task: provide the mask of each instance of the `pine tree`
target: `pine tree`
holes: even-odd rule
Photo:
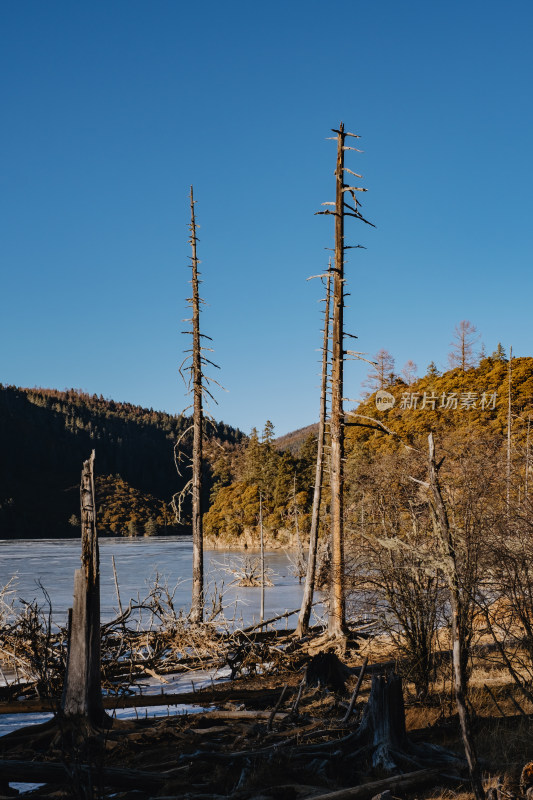
[[[491,358],[496,361],[502,362],[506,362],[507,358],[505,350],[499,341],[496,350],[492,353]]]
[[[268,445],[272,444],[274,438],[274,434],[275,428],[273,423],[269,420],[267,420],[264,426],[262,436],[262,443]]]
[[[294,458],[287,450],[281,456],[277,467],[273,497],[273,504],[276,509],[286,508],[290,497],[292,500],[293,488],[293,482],[295,465]]]
[[[153,536],[157,535],[158,531],[157,525],[154,519],[151,516],[147,521],[144,526],[144,535],[148,537],[149,536]]]
[[[441,374],[437,367],[434,361],[431,361],[427,368],[427,376],[430,377],[437,377]]]
[[[307,492],[309,500],[312,498],[315,480],[316,465],[318,444],[317,435],[311,432],[302,443],[298,455],[298,474],[300,478],[302,488]]]
[[[243,476],[246,483],[259,485],[261,482],[261,465],[262,461],[261,454],[261,445],[259,441],[258,432],[255,426],[251,432],[244,454],[244,465]]]
[[[274,427],[271,422],[267,421],[263,433],[263,439],[260,446],[261,460],[261,474],[260,485],[266,512],[273,509],[273,504],[274,494],[281,456],[275,449],[272,443],[273,437]]]

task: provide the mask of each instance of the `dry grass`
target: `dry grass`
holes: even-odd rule
[[[473,655],[469,689],[469,700],[473,713],[473,726],[477,750],[482,767],[485,790],[497,785],[501,778],[502,796],[521,797],[519,782],[521,771],[525,764],[533,760],[533,704],[516,685],[495,653]],[[442,745],[462,754],[463,748],[452,689],[452,662],[445,660],[437,670],[429,695],[423,703],[416,700],[415,689],[406,676],[404,680],[404,690],[407,730],[417,739]],[[365,641],[351,663],[358,664],[368,655],[370,663],[394,661],[397,656],[388,637],[384,635]],[[440,787],[417,792],[413,797],[421,800],[472,800],[473,794],[463,786],[458,788]],[[522,654],[518,653],[512,664],[525,681],[528,675],[519,662]],[[449,642],[444,631],[439,631],[439,649],[448,650]],[[367,698],[371,680],[367,677],[360,700],[362,705]],[[491,641],[480,632],[476,644],[486,644]]]

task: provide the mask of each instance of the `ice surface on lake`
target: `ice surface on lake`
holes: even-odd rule
[[[110,556],[114,556],[119,584],[122,606],[126,608],[130,599],[144,598],[157,574],[172,589],[177,586],[175,597],[175,607],[187,611],[190,606],[192,561],[192,537],[160,537],[134,538],[101,538],[100,543],[101,587],[101,605],[102,621],[108,621],[117,615],[118,606]],[[21,599],[30,602],[36,599],[40,606],[46,602],[39,581],[50,596],[55,624],[66,625],[68,609],[72,604],[74,571],[80,567],[80,538],[49,540],[0,540],[0,589],[14,576],[13,595],[19,604]],[[223,588],[224,615],[239,625],[248,625],[259,620],[260,588],[243,588],[232,584],[231,566],[237,564],[243,556],[243,551],[205,551],[206,594],[208,602],[216,584],[219,591]],[[265,619],[300,606],[303,588],[292,574],[290,556],[284,551],[278,550],[265,553],[265,564],[273,573],[274,586],[265,588]],[[296,623],[294,616],[289,624]]]
[[[27,713],[25,714],[4,714],[0,715],[0,737],[5,735],[19,728],[29,726],[41,724],[52,718],[53,714],[49,713]]]
[[[100,540],[102,622],[112,619],[119,613],[111,559],[114,555],[123,609],[130,600],[143,599],[148,593],[149,585],[157,575],[172,588],[177,586],[174,601],[176,609],[188,610],[190,606],[192,559],[192,537],[152,537],[148,538],[104,538]],[[68,609],[72,604],[74,571],[80,567],[81,544],[78,538],[51,540],[0,540],[0,589],[16,574],[16,581],[10,586],[17,606],[35,600],[46,609],[45,598],[39,582],[49,594],[55,624],[66,626]],[[232,586],[231,566],[239,563],[243,551],[205,551],[206,593],[208,600],[216,581],[218,591],[223,590],[224,615],[237,627],[253,624],[259,620],[260,589]],[[265,619],[300,607],[303,588],[292,574],[290,557],[285,551],[265,552],[265,564],[272,572],[273,587],[265,588]],[[147,681],[141,685],[141,692],[147,694],[188,692],[229,677],[229,669],[216,672],[187,672],[165,677],[168,683]],[[40,723],[50,718],[50,714],[0,715],[0,736],[25,725]],[[199,712],[201,708],[194,706],[162,706],[137,709],[137,716],[165,716],[169,714]],[[135,717],[135,709],[119,709],[116,713],[119,718]],[[297,619],[293,615],[288,624],[293,626]]]

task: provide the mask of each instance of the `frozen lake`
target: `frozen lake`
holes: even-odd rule
[[[101,609],[103,622],[116,616],[118,608],[112,565],[112,555],[114,557],[123,608],[127,606],[130,599],[143,599],[157,576],[175,592],[175,607],[187,611],[190,606],[192,558],[192,537],[104,538],[100,541],[101,588]],[[81,547],[80,538],[41,540],[0,540],[0,589],[14,576],[12,597],[30,602],[35,599],[41,605],[46,601],[39,582],[49,594],[52,604],[54,621],[60,625],[66,624],[68,609],[72,604],[74,571],[79,568]],[[226,618],[236,619],[236,624],[248,625],[259,620],[260,588],[240,588],[230,583],[235,579],[230,570],[242,563],[243,556],[257,558],[260,554],[244,551],[207,550],[205,554],[205,569],[207,605],[215,587],[222,592]],[[265,563],[274,586],[265,588],[265,619],[300,607],[303,588],[293,575],[290,554],[277,550],[265,552]],[[294,616],[290,621],[293,626],[296,620]]]
[[[144,599],[157,576],[174,591],[174,606],[188,612],[191,595],[192,544],[192,537],[100,538],[101,594],[102,621],[110,620],[119,613],[112,564],[114,557],[123,608],[131,600]],[[72,604],[74,571],[80,567],[81,541],[77,538],[44,540],[0,540],[0,589],[14,578],[9,588],[17,605],[35,600],[46,608],[45,596],[39,584],[46,590],[52,603],[54,623],[65,626],[69,608]],[[215,587],[222,592],[225,618],[235,620],[235,625],[249,625],[260,620],[260,589],[230,585],[234,577],[231,570],[242,565],[243,556],[259,559],[259,554],[245,551],[207,550],[205,554],[205,567],[207,606]],[[300,607],[303,589],[293,574],[290,554],[277,550],[265,552],[265,563],[274,586],[265,588],[265,619]],[[47,714],[23,715],[0,715],[0,736],[23,725],[36,724],[48,718]],[[191,706],[173,707],[162,706],[146,708],[147,715],[154,716],[199,711]],[[184,691],[191,689],[191,675],[179,674],[164,691]],[[218,674],[194,674],[195,687],[227,677],[223,671]],[[144,714],[145,710],[123,709],[116,713],[121,717]],[[295,614],[288,623],[293,627],[297,619]],[[159,686],[144,691],[161,691]],[[29,788],[20,784],[16,788]]]

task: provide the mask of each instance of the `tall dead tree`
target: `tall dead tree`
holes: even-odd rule
[[[528,498],[528,478],[529,474],[530,454],[530,437],[531,415],[528,415],[527,426],[526,444],[525,463],[525,480],[524,491],[525,501],[527,504]]]
[[[176,463],[179,473],[180,469],[179,464],[182,454],[179,448],[186,436],[192,431],[192,476],[178,496],[173,501],[177,518],[181,520],[181,510],[184,496],[190,493],[192,504],[192,535],[193,543],[192,590],[190,620],[194,622],[203,622],[204,609],[203,515],[202,504],[202,472],[203,454],[204,414],[203,400],[205,395],[216,402],[206,385],[214,380],[205,376],[204,367],[207,363],[217,368],[219,367],[205,356],[206,351],[212,352],[211,348],[201,346],[202,339],[211,339],[200,331],[200,308],[203,301],[199,294],[200,281],[198,268],[196,223],[193,190],[191,185],[190,192],[191,221],[189,225],[190,235],[189,242],[192,248],[191,265],[191,276],[192,296],[186,299],[192,310],[192,317],[184,321],[191,323],[191,330],[183,332],[192,336],[192,348],[188,349],[179,370],[193,398],[193,416],[192,425],[187,428],[176,443]],[[187,379],[183,373],[188,373]]]
[[[101,725],[106,718],[101,692],[100,612],[99,551],[96,524],[94,475],[94,465],[95,453],[93,449],[90,457],[83,465],[80,490],[81,522],[81,569],[76,570],[74,577],[74,594],[73,607],[69,613],[69,634],[67,663],[61,707],[63,715],[68,718],[79,718],[91,725]]]
[[[203,620],[204,594],[203,535],[203,522],[201,504],[203,444],[202,372],[200,338],[200,304],[199,291],[196,226],[194,206],[193,189],[191,184],[190,198],[191,214],[191,223],[190,227],[192,252],[192,295],[191,302],[193,314],[192,325],[193,350],[192,355],[193,413],[193,446],[192,469],[192,525],[193,547],[193,576],[191,610],[191,621],[199,621]]]
[[[430,506],[444,561],[444,571],[449,587],[450,607],[452,615],[452,656],[456,702],[465,753],[468,764],[472,789],[477,800],[484,800],[485,796],[471,730],[468,710],[466,702],[466,681],[464,671],[464,643],[461,636],[460,623],[462,612],[462,601],[454,537],[449,523],[448,516],[439,481],[438,472],[441,462],[437,466],[433,436],[431,432],[428,437],[429,449],[429,474]]]
[[[512,404],[511,399],[512,377],[512,347],[511,345],[508,366],[508,391],[507,430],[506,468],[506,494],[507,520],[510,516],[510,503],[511,481],[511,444],[512,422]]]
[[[302,602],[295,633],[299,637],[306,635],[309,629],[309,623],[315,585],[318,537],[324,465],[324,449],[327,403],[328,358],[329,350],[331,277],[331,263],[326,278],[326,291],[323,334],[322,357],[321,386],[317,454],[309,546],[307,569]]]
[[[351,216],[370,224],[359,212],[359,202],[356,198],[356,192],[366,190],[344,182],[345,171],[356,177],[362,177],[344,166],[344,155],[347,150],[362,151],[345,145],[346,137],[361,138],[356,135],[345,131],[342,121],[338,130],[333,129],[337,143],[337,158],[335,174],[336,186],[336,203],[329,202],[322,204],[335,207],[334,211],[328,210],[318,213],[335,215],[335,231],[332,330],[331,407],[330,424],[331,446],[331,522],[332,540],[331,583],[329,603],[328,633],[331,638],[344,639],[346,635],[344,581],[344,513],[343,500],[344,478],[344,434],[343,379],[344,356],[347,352],[344,347],[344,260],[345,250],[350,248],[344,243],[344,216]],[[353,199],[353,207],[345,199],[347,193]]]

